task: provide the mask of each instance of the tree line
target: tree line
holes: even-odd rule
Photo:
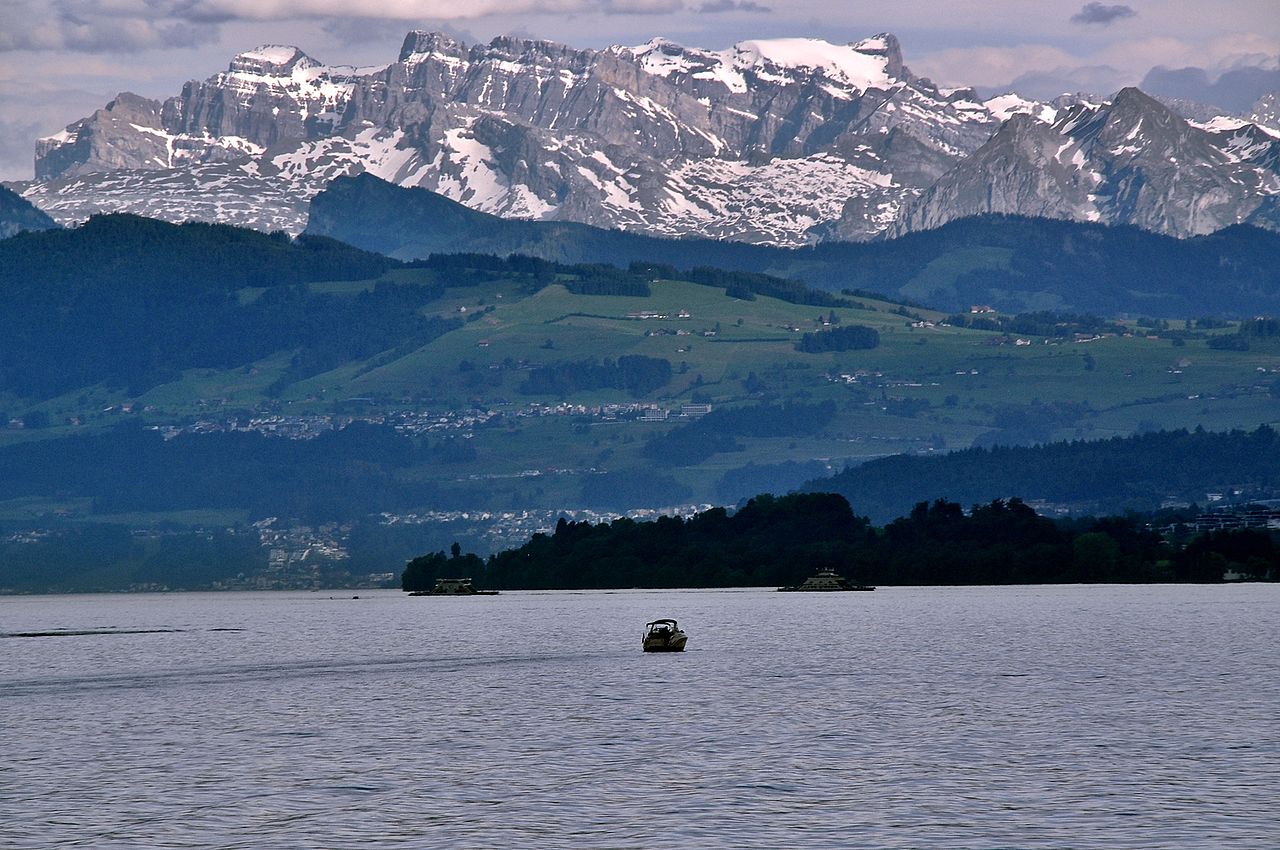
[[[1253,579],[1280,579],[1280,534],[1254,529],[1214,531],[1183,542],[1170,542],[1134,515],[1055,521],[1042,516],[1018,499],[998,499],[964,510],[959,503],[943,500],[917,503],[908,514],[880,527],[855,514],[845,498],[831,493],[799,493],[781,497],[757,496],[733,513],[718,507],[688,518],[664,517],[649,523],[624,518],[598,524],[560,520],[552,534],[537,534],[522,546],[481,559],[474,555],[431,553],[409,561],[401,577],[404,590],[430,589],[437,578],[466,576],[487,589],[582,589],[586,588],[780,586],[795,585],[818,570],[831,569],[861,584],[928,585],[1140,582],[1220,582],[1228,569]]]
[[[1032,446],[998,446],[973,448],[936,456],[899,455],[873,460],[804,485],[808,490],[840,493],[873,518],[885,521],[902,514],[920,499],[949,498],[971,505],[1014,493],[1024,498],[1070,504],[1103,513],[1130,510],[1154,510],[1171,498],[1190,503],[1204,502],[1207,491],[1231,488],[1256,498],[1274,498],[1280,491],[1280,433],[1264,424],[1253,431],[1208,432],[1203,429],[1163,431],[1099,440],[1062,441]]]

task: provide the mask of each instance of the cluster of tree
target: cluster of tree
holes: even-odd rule
[[[701,418],[650,439],[643,448],[644,456],[659,466],[693,466],[717,453],[742,450],[735,437],[776,437],[803,436],[819,432],[831,422],[837,411],[833,401],[812,404],[806,403],[764,404],[733,408],[717,408]]]
[[[953,326],[1025,336],[1047,338],[1067,338],[1079,334],[1094,334],[1118,331],[1116,323],[1090,314],[1080,314],[1051,311],[1037,311],[1018,314],[1012,317],[986,313],[975,314],[971,313],[957,314],[947,317],[947,323]]]
[[[460,543],[453,542],[448,558],[443,550],[416,557],[408,562],[401,575],[401,588],[406,591],[420,591],[431,590],[435,585],[437,578],[470,578],[484,573],[485,561],[472,553],[462,554]]]
[[[1236,334],[1227,334],[1210,337],[1208,343],[1210,348],[1221,350],[1246,351],[1250,349],[1250,340],[1272,339],[1280,335],[1280,319],[1265,317],[1255,317],[1241,322]]]
[[[234,368],[284,350],[296,352],[286,383],[392,347],[422,345],[457,325],[455,321],[424,317],[417,309],[440,296],[443,287],[380,284],[372,291],[346,296],[312,293],[308,281],[374,279],[399,263],[320,237],[291,238],[218,225],[194,224],[174,225],[129,215],[96,216],[80,228],[21,234],[0,243],[0,388],[31,399],[49,398],[71,389],[103,382],[139,394],[152,386],[175,379],[184,368]]]
[[[807,493],[753,498],[733,514],[717,507],[686,520],[668,516],[646,524],[626,519],[596,525],[560,521],[552,535],[537,534],[525,545],[481,559],[444,558],[442,553],[413,561],[404,574],[403,587],[413,589],[462,567],[481,586],[498,589],[666,587],[783,586],[796,584],[820,569],[831,569],[862,583],[904,585],[1008,584],[1083,582],[1221,582],[1225,568],[1258,578],[1280,578],[1280,536],[1258,531],[1230,531],[1198,536],[1184,546],[1172,545],[1132,516],[1057,522],[1041,516],[1017,499],[991,501],[966,511],[957,503],[943,500],[917,503],[907,515],[878,528],[854,513],[845,499],[835,494]]]
[[[703,285],[725,289],[727,296],[744,300],[753,300],[758,294],[795,304],[826,307],[853,307],[852,302],[827,292],[813,289],[801,281],[756,272],[732,271],[704,266],[697,266],[686,272],[671,274],[670,278],[687,280]]]
[[[670,360],[639,355],[623,355],[616,360],[590,358],[578,361],[565,361],[533,369],[517,390],[523,394],[548,395],[564,398],[576,392],[610,388],[625,390],[634,397],[641,397],[667,384],[673,375]]]
[[[496,280],[513,280],[522,283],[526,292],[534,292],[553,283],[560,283],[576,294],[648,297],[650,278],[631,269],[621,269],[612,265],[597,263],[566,264],[518,253],[504,257],[474,253],[434,254],[425,259],[415,260],[405,264],[407,268],[431,270],[438,273],[440,278],[452,286],[468,286]]]
[[[1004,404],[994,408],[992,418],[993,429],[976,437],[973,443],[974,447],[1021,446],[1048,443],[1053,432],[1059,429],[1068,428],[1095,411],[1088,402],[1057,401],[1053,402],[1034,401],[1026,405]],[[1086,370],[1090,361],[1085,361]]]
[[[805,353],[819,353],[858,350],[868,350],[876,348],[879,344],[879,334],[874,328],[858,325],[847,325],[823,331],[804,333],[795,346],[796,350]]]
[[[1162,431],[1096,441],[1065,441],[1034,446],[974,448],[936,456],[897,455],[868,462],[805,485],[809,490],[840,493],[872,517],[883,521],[900,514],[921,498],[949,498],[971,505],[1018,492],[1023,498],[1086,506],[1095,511],[1152,510],[1171,497],[1190,502],[1203,501],[1206,490],[1226,487],[1270,494],[1280,485],[1280,434],[1265,424],[1254,431],[1207,432],[1202,429]]]
[[[796,304],[830,307],[853,307],[856,303],[828,292],[811,288],[801,281],[755,272],[729,270],[704,266],[683,270],[665,262],[632,261],[625,269],[602,263],[564,263],[518,253],[503,257],[472,253],[433,254],[426,259],[407,262],[405,267],[435,270],[451,285],[464,285],[502,279],[523,281],[528,291],[534,291],[552,283],[560,283],[575,294],[646,297],[651,294],[650,282],[660,279],[685,281],[725,290],[729,297],[751,300],[760,295]]]

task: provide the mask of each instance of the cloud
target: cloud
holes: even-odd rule
[[[1136,16],[1136,11],[1128,5],[1119,4],[1113,5],[1106,5],[1095,0],[1085,4],[1080,11],[1071,17],[1071,22],[1083,25],[1095,24],[1105,26],[1118,20]]]
[[[757,3],[752,0],[710,0],[697,7],[695,11],[700,14],[714,14],[732,12],[772,13],[773,8]]]
[[[5,0],[5,19],[0,27],[0,51],[31,50],[72,50],[82,52],[124,52],[147,49],[192,47],[217,41],[220,25],[226,18],[216,14],[204,13],[194,7],[197,0],[63,0]]]
[[[1043,43],[955,48],[949,48],[910,59],[912,70],[949,85],[971,85],[986,91],[1017,91],[1025,96],[1044,97],[1067,91],[1081,91],[1107,95],[1126,85],[1136,85],[1153,67],[1180,68],[1191,66],[1206,68],[1210,76],[1241,68],[1276,69],[1275,58],[1280,52],[1280,40],[1262,34],[1224,33],[1205,40],[1186,40],[1160,35],[1114,41],[1089,52],[1072,52],[1058,46]]]
[[[618,16],[667,14],[684,9],[684,0],[469,0],[460,4],[457,0],[0,0],[0,51],[67,51],[107,53],[196,47],[218,41],[226,24],[277,21],[312,21],[333,37],[359,43],[384,39],[405,24],[418,25],[513,15],[591,15]],[[764,9],[754,0],[708,0],[712,4],[729,2],[742,12]]]
[[[458,20],[507,15],[536,14],[574,14],[635,15],[666,14],[683,8],[683,0],[470,0],[462,4],[455,0],[186,0],[194,12],[210,15],[221,15],[240,20],[286,20],[321,17],[342,18],[376,18],[406,21],[420,21],[424,19]]]
[[[36,139],[59,131],[76,117],[88,114],[105,103],[103,93],[70,86],[63,86],[54,81],[8,79],[16,69],[10,64],[0,61],[0,102],[5,106],[0,112],[0,180],[30,180],[33,176],[34,143]],[[87,66],[97,66],[98,59],[87,59]]]
[[[321,24],[321,30],[342,44],[392,43],[397,37],[403,37],[406,25],[403,21],[364,17],[326,18]],[[434,26],[423,28],[442,29]]]

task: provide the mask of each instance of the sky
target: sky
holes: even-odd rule
[[[1203,68],[1211,80],[1242,66],[1280,70],[1280,7],[1275,0],[1136,0],[1122,3],[1049,0],[747,0],[0,0],[0,180],[31,179],[34,141],[94,111],[122,90],[160,99],[179,93],[183,82],[224,71],[232,55],[265,43],[292,44],[327,64],[370,65],[394,61],[405,33],[412,29],[442,30],[471,44],[500,35],[522,35],[596,48],[616,44],[640,44],[659,34],[690,46],[721,49],[743,39],[801,36],[848,43],[886,30],[897,35],[911,70],[948,86],[973,85],[988,93],[1013,89],[1036,98],[1073,90],[1103,95],[1140,82],[1151,68]]]

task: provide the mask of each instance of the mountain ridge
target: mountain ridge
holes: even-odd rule
[[[1270,199],[1280,194],[1280,132],[1260,123],[1189,122],[1136,90],[1124,89],[1109,103],[1075,98],[1045,104],[1007,94],[983,99],[971,88],[946,88],[909,71],[898,40],[888,32],[843,45],[808,38],[748,39],[722,51],[687,47],[665,39],[595,50],[508,36],[471,46],[438,32],[410,31],[393,63],[365,68],[322,64],[294,46],[264,45],[235,56],[224,71],[186,85],[163,103],[123,93],[102,109],[37,144],[37,180],[21,191],[64,223],[105,211],[126,211],[178,220],[190,217],[300,233],[306,224],[306,203],[333,178],[365,171],[400,185],[427,188],[479,210],[512,218],[570,221],[655,236],[694,236],[787,246],[827,241],[862,241],[926,228],[979,211],[1133,224],[1168,235],[1191,236],[1245,221],[1273,227]],[[1046,181],[1034,173],[1051,159],[1061,174]],[[1045,147],[1041,155],[1017,157],[1028,145]]]

